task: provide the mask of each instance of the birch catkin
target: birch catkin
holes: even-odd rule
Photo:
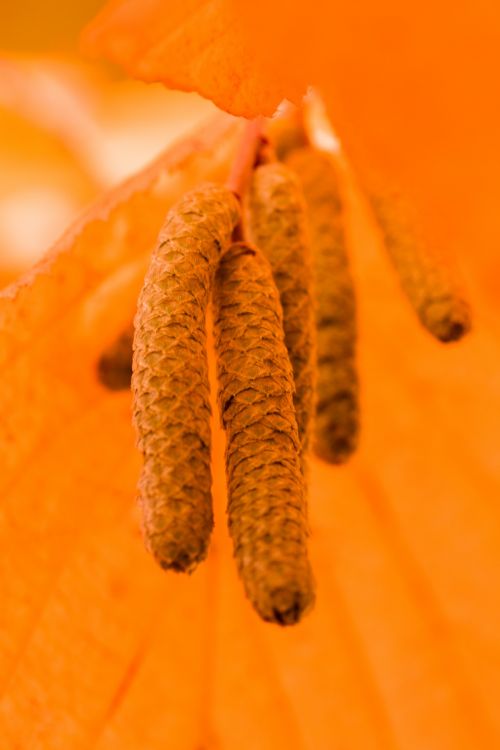
[[[336,170],[330,155],[309,147],[292,152],[286,163],[299,175],[308,207],[316,298],[317,353],[317,397],[314,433],[314,446],[316,453],[328,462],[336,464],[346,461],[357,446],[359,428],[358,379],[355,361],[356,339],[356,311],[354,286],[349,264],[343,225],[343,215]]]
[[[314,408],[315,370],[314,356],[315,348],[314,314],[312,299],[310,251],[305,202],[296,175],[282,163],[263,164],[255,170],[248,197],[248,230],[251,237],[270,262],[276,284],[280,294],[286,343],[293,369],[296,390],[294,400],[302,452],[308,450],[309,430]]]
[[[257,611],[264,620],[286,625],[297,622],[314,601],[314,587],[306,550],[307,530],[304,481],[301,472],[298,431],[293,402],[293,375],[283,336],[281,306],[269,264],[259,252],[244,243],[237,243],[223,254],[216,276],[214,291],[214,321],[219,383],[219,403],[222,423],[227,433],[226,467],[228,483],[228,519],[238,568],[248,596]]]
[[[385,194],[381,192],[370,192],[369,196],[375,217],[382,231],[388,253],[398,275],[402,287],[423,326],[436,338],[444,343],[459,340],[470,330],[471,323],[470,309],[450,268],[430,253],[416,231],[416,224],[412,222],[408,208],[400,197],[395,194]]]
[[[289,108],[281,116],[271,119],[268,124],[267,133],[271,143],[279,160],[284,160],[290,152],[296,149],[307,145],[307,138],[303,122],[303,114],[298,108]]]
[[[169,212],[150,265],[139,300],[135,324],[132,386],[134,398],[134,418],[144,462],[139,488],[146,544],[162,567],[188,572],[205,557],[213,522],[211,494],[210,447],[210,413],[205,324],[206,307],[220,250],[229,243],[233,229],[239,220],[239,207],[236,198],[225,188],[214,185],[206,185],[188,194]]]
[[[102,385],[111,390],[116,391],[130,389],[132,370],[132,354],[133,328],[131,324],[103,353],[98,361],[97,370],[98,378]]]

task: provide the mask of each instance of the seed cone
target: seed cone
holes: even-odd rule
[[[188,194],[169,212],[150,265],[139,300],[135,326],[132,385],[134,400],[134,419],[138,435],[138,445],[145,458],[139,488],[146,545],[163,568],[189,572],[206,556],[213,520],[211,497],[210,441],[210,411],[206,343],[206,308],[220,250],[230,242],[231,234],[239,219],[239,205],[232,193],[220,186],[206,185]]]
[[[402,287],[421,323],[435,338],[444,343],[455,341],[463,337],[471,329],[471,315],[469,307],[450,268],[430,253],[416,230],[416,224],[412,221],[409,210],[400,196],[371,192],[369,196],[374,213],[383,235],[388,253],[398,275]]]
[[[132,366],[132,355],[133,325],[123,332],[103,353],[98,361],[97,370],[98,378],[102,385],[111,390],[116,391],[129,389],[131,384]]]
[[[296,390],[294,400],[302,452],[306,452],[309,441],[310,426],[314,408],[315,372],[315,339],[310,252],[305,201],[296,175],[285,165],[278,163],[263,164],[255,170],[248,198],[248,231],[253,241],[269,260],[281,300],[285,340],[293,369]]]
[[[228,522],[238,568],[248,596],[262,619],[285,625],[296,623],[314,602],[314,586],[306,548],[307,533],[305,486],[301,472],[298,431],[293,402],[293,375],[284,340],[280,302],[269,265],[260,252],[244,243],[237,243],[223,254],[216,276],[214,291],[214,312],[215,342],[218,361],[219,403],[222,423],[227,433],[226,468],[228,484]]]
[[[324,460],[334,464],[344,463],[357,447],[359,430],[358,379],[355,361],[356,339],[356,312],[355,293],[346,246],[343,224],[342,207],[336,170],[330,155],[309,147],[292,152],[286,163],[299,175],[308,208],[316,299],[317,354],[317,398],[314,431],[314,450]]]

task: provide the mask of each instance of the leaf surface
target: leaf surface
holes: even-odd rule
[[[189,627],[177,615],[184,606],[194,645],[179,651],[172,641],[170,657],[173,731],[199,735],[189,718],[200,702],[197,672],[203,668],[196,652],[203,648],[203,621],[207,618],[202,597],[187,598],[181,579],[162,577],[143,550],[135,514],[134,496],[139,466],[131,424],[129,395],[112,394],[98,383],[95,366],[102,351],[131,320],[147,260],[169,206],[184,192],[205,179],[224,180],[241,125],[222,114],[211,126],[158,159],[150,168],[98,201],[35,268],[0,294],[0,354],[2,374],[1,479],[0,536],[1,540],[0,585],[2,612],[0,635],[0,725],[8,747],[90,747],[99,741],[116,710],[156,631],[159,616],[172,623],[182,644]],[[194,671],[182,690],[173,687],[189,673],[189,659]],[[183,715],[176,714],[182,700],[187,705]],[[204,584],[202,572],[191,591]]]
[[[376,179],[402,190],[415,207],[424,235],[436,250],[453,256],[480,253],[484,259],[484,280],[498,275],[498,248],[500,235],[497,209],[500,162],[500,110],[493,95],[500,73],[500,20],[497,6],[489,0],[435,3],[430,0],[402,4],[397,0],[365,0],[360,3],[312,2],[199,0],[181,3],[162,0],[116,0],[105,7],[85,32],[86,47],[124,66],[130,74],[149,81],[158,80],[171,87],[197,91],[230,112],[251,117],[261,113],[270,115],[284,97],[298,102],[311,84],[321,88],[334,124],[352,162],[363,180]]]
[[[190,578],[159,572],[141,545],[134,500],[139,463],[130,422],[130,395],[109,393],[96,382],[95,365],[100,352],[131,319],[146,260],[165,212],[177,195],[202,178],[224,179],[240,126],[224,118],[208,132],[167,155],[95,206],[33,271],[0,295],[2,390],[1,548],[0,723],[8,747],[112,750],[222,748],[360,749],[447,750],[496,747],[500,740],[497,700],[500,693],[500,611],[495,598],[500,567],[500,519],[497,506],[500,472],[496,451],[498,430],[494,404],[500,396],[497,368],[498,309],[472,284],[477,331],[458,348],[442,349],[418,328],[394,280],[354,184],[350,183],[351,235],[360,300],[363,439],[359,456],[344,470],[313,463],[311,496],[312,558],[318,582],[318,607],[300,626],[285,631],[259,622],[243,595],[225,528],[222,436],[216,431],[215,469],[216,535],[208,563]]]

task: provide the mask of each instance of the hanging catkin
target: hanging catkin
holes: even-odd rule
[[[219,403],[222,423],[227,433],[226,466],[228,485],[228,521],[238,568],[248,596],[257,611],[264,620],[286,625],[297,622],[314,601],[314,587],[306,550],[307,531],[305,487],[301,471],[298,430],[293,403],[293,375],[283,335],[281,305],[268,262],[256,249],[238,242],[223,254],[216,276],[214,291],[214,322],[219,384]]]
[[[395,194],[385,194],[381,192],[371,192],[369,196],[375,217],[381,229],[389,256],[398,275],[402,287],[423,326],[436,338],[442,342],[451,342],[460,339],[470,330],[471,323],[470,309],[450,268],[431,254],[417,233],[415,224],[411,219],[409,210],[402,199]]]
[[[291,153],[286,163],[299,175],[308,207],[316,300],[317,352],[317,396],[314,432],[314,448],[316,453],[328,462],[336,464],[346,461],[356,448],[359,429],[358,380],[355,361],[356,337],[356,316],[355,293],[348,259],[343,224],[343,214],[335,165],[329,154],[308,147]]]
[[[124,390],[130,388],[132,371],[132,351],[133,327],[131,324],[103,353],[99,359],[97,367],[97,372],[100,383],[110,390]]]
[[[248,230],[251,238],[269,260],[280,295],[283,312],[285,339],[293,369],[296,391],[294,399],[301,446],[303,453],[307,450],[309,439],[309,430],[314,408],[315,370],[314,362],[315,348],[314,313],[312,299],[310,250],[305,201],[296,175],[283,164],[269,163],[258,167],[254,173],[248,197]]]
[[[271,119],[268,123],[267,134],[276,154],[278,160],[284,160],[290,152],[307,144],[307,138],[303,122],[303,113],[297,108],[289,107],[281,116]]]
[[[229,243],[232,232],[239,219],[239,205],[233,194],[222,186],[206,185],[188,194],[169,212],[150,265],[139,300],[135,326],[132,385],[134,398],[134,418],[144,462],[139,488],[146,544],[162,567],[188,572],[205,557],[213,521],[211,496],[210,443],[210,414],[205,321],[207,303],[220,250]]]

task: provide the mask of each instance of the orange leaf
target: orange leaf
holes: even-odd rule
[[[479,287],[474,296],[478,330],[460,347],[443,350],[415,325],[377,244],[378,239],[351,183],[351,242],[359,251],[356,267],[361,309],[364,435],[360,453],[349,468],[337,471],[318,463],[313,464],[311,496],[312,556],[318,582],[318,608],[298,628],[284,632],[260,623],[244,599],[225,530],[221,435],[217,433],[214,475],[218,533],[208,563],[189,579],[161,573],[143,549],[134,513],[133,495],[139,467],[130,424],[130,395],[105,392],[94,377],[97,356],[131,318],[145,263],[165,212],[175,197],[201,179],[223,179],[241,127],[224,117],[209,132],[171,152],[95,206],[34,271],[0,296],[1,408],[1,539],[0,722],[6,747],[27,748],[123,750],[207,747],[315,750],[336,747],[352,750],[466,750],[499,746],[500,610],[495,598],[500,568],[500,525],[497,504],[500,470],[496,453],[497,417],[491,406],[500,396],[497,372],[498,323]]]
[[[360,306],[363,437],[359,456],[341,472],[315,462],[311,490],[312,558],[318,581],[318,608],[300,627],[284,633],[259,623],[242,595],[225,529],[221,434],[217,433],[214,475],[218,533],[208,563],[189,580],[161,574],[143,550],[134,513],[134,489],[139,468],[131,431],[129,395],[108,393],[97,382],[94,371],[99,354],[132,317],[145,263],[165,213],[176,196],[203,178],[223,179],[240,128],[224,118],[205,135],[170,153],[94,207],[29,275],[0,295],[1,428],[0,601],[0,723],[6,747],[111,750],[221,748],[233,749],[462,750],[500,745],[500,608],[496,601],[500,567],[498,427],[495,403],[499,401],[497,300],[487,300],[485,288],[496,292],[491,249],[496,241],[497,131],[487,95],[496,64],[485,65],[494,44],[494,23],[478,22],[481,2],[470,9],[420,6],[418,15],[389,0],[361,6],[309,4],[255,3],[204,2],[160,3],[116,1],[102,17],[102,40],[138,74],[203,91],[227,108],[248,114],[272,111],[283,95],[298,99],[309,81],[322,85],[344,141],[363,176],[373,170],[398,183],[417,201],[433,237],[447,244],[451,235],[462,250],[476,314],[476,331],[461,347],[443,350],[418,329],[394,281],[355,187],[351,183],[351,243],[356,250]]]
[[[147,81],[161,81],[169,86],[189,91],[194,90],[211,99],[222,108],[239,115],[254,116],[261,113],[271,115],[285,94],[298,98],[302,95],[307,78],[296,81],[296,69],[286,60],[280,61],[281,50],[279,41],[285,44],[288,13],[280,21],[280,36],[271,56],[266,53],[260,21],[268,15],[261,16],[262,0],[252,5],[224,0],[188,0],[181,4],[149,0],[145,2],[111,2],[84,33],[83,44],[88,51],[97,51],[125,67],[130,74]],[[267,11],[271,14],[271,23],[281,15],[282,6],[273,11],[273,5],[268,3]]]
[[[179,4],[162,0],[115,0],[103,10],[84,35],[87,46],[124,66],[133,75],[149,81],[157,79],[171,86],[200,92],[228,111],[249,116],[271,114],[283,96],[298,101],[310,83],[321,87],[335,125],[349,155],[363,179],[373,174],[402,190],[418,210],[424,233],[435,248],[456,254],[483,254],[482,278],[496,289],[491,280],[499,271],[496,249],[500,243],[500,224],[497,220],[500,110],[493,94],[500,75],[500,17],[495,2],[414,2],[402,4],[397,0],[365,0],[361,3],[265,1],[193,0]]]
[[[99,202],[71,229],[38,266],[0,295],[0,355],[2,374],[1,480],[2,514],[0,519],[2,624],[0,642],[1,733],[7,747],[77,747],[94,743],[115,710],[158,624],[158,609],[172,639],[168,646],[175,652],[167,657],[172,670],[171,699],[187,705],[182,717],[172,712],[171,729],[197,735],[188,718],[197,702],[197,674],[203,666],[196,651],[174,646],[174,630],[182,646],[187,625],[160,606],[164,600],[185,611],[195,641],[203,626],[204,599],[187,593],[178,580],[161,576],[144,552],[132,510],[138,465],[130,419],[129,396],[112,394],[97,383],[96,364],[102,350],[132,318],[147,259],[166,212],[178,195],[204,179],[225,179],[241,126],[223,115],[209,129],[162,156],[156,163]],[[194,687],[174,688],[176,668],[180,676],[192,669]],[[164,673],[145,660],[154,681]],[[190,592],[203,584],[205,573],[201,573]],[[148,727],[144,726],[144,742],[147,746]],[[160,636],[159,651],[167,649]]]

